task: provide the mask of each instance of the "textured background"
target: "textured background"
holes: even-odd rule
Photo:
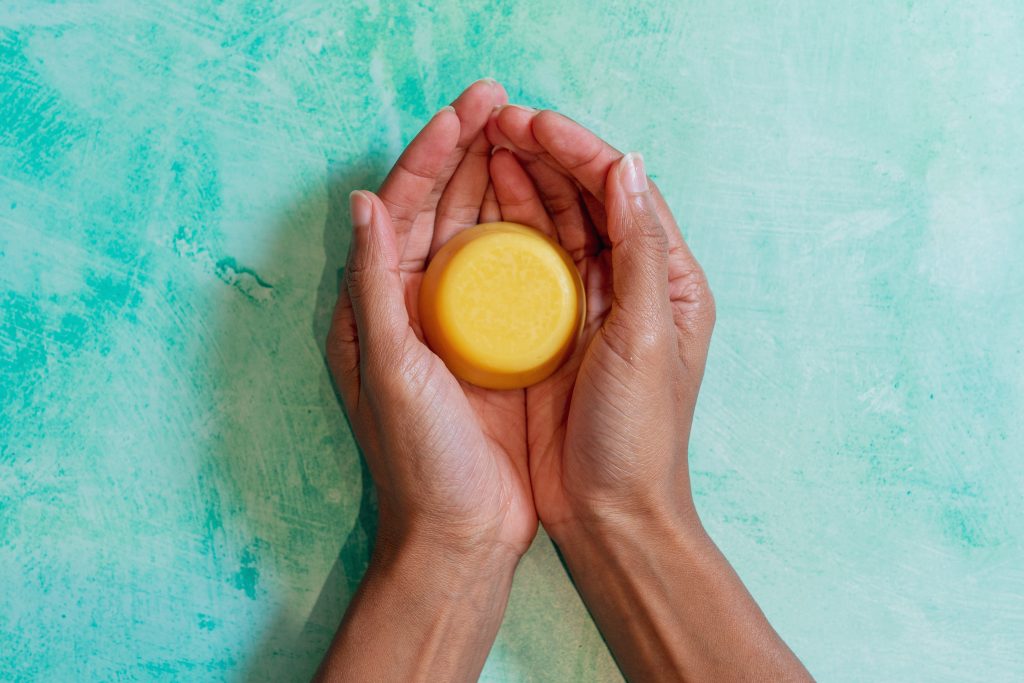
[[[322,339],[348,237],[344,199],[353,187],[373,187],[423,121],[473,79],[493,74],[519,102],[560,108],[625,148],[642,150],[711,278],[721,312],[692,443],[695,491],[704,521],[781,633],[820,679],[830,681],[1020,681],[1024,676],[1024,7],[1020,0],[615,2],[529,0],[502,4],[207,0],[176,2],[2,0],[0,15],[0,678],[19,680],[302,680],[310,676],[363,570],[373,529],[373,498],[321,360]],[[508,615],[483,676],[487,681],[617,681],[620,677],[548,542],[540,537],[518,572]]]

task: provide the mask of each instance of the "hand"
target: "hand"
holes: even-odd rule
[[[417,313],[418,292],[427,259],[453,234],[478,222],[481,210],[494,212],[488,169],[491,146],[482,131],[492,109],[508,100],[503,88],[491,79],[472,84],[452,105],[436,114],[405,150],[377,194],[359,190],[351,195],[353,237],[345,276],[328,339],[328,360],[346,411],[377,488],[380,514],[378,543],[399,543],[410,536],[454,552],[500,551],[517,561],[536,533],[537,521],[530,492],[526,458],[524,397],[522,392],[490,392],[457,380],[424,344]]]
[[[492,157],[491,172],[504,219],[532,225],[555,237],[572,256],[585,282],[588,307],[582,340],[569,361],[548,379],[527,389],[526,402],[531,477],[537,513],[555,541],[579,524],[631,523],[659,516],[680,516],[698,526],[690,492],[687,457],[689,433],[715,317],[714,303],[704,273],[682,239],[670,209],[645,173],[640,155],[624,155],[559,113],[502,107],[490,120],[485,131],[492,143],[513,151],[500,151]]]
[[[327,344],[329,364],[350,421],[377,488],[380,516],[373,557],[315,680],[476,680],[483,666],[504,612],[517,562],[534,537],[538,523],[529,486],[523,392],[490,392],[457,380],[424,343],[416,304],[427,259],[457,231],[499,216],[487,169],[491,147],[482,130],[492,109],[508,100],[504,89],[491,79],[472,84],[453,104],[437,113],[405,150],[377,194],[359,190],[351,195],[353,234],[348,264]]]
[[[507,106],[491,117],[486,129],[490,141],[513,150],[495,153],[490,167],[503,218],[534,225],[554,236],[571,254],[585,281],[588,309],[583,338],[569,361],[547,380],[527,389],[526,404],[531,477],[536,508],[547,530],[559,546],[579,592],[628,680],[809,681],[809,674],[768,623],[734,571],[703,530],[692,503],[687,460],[689,433],[716,312],[705,276],[682,239],[672,215],[635,153],[624,156],[588,131],[558,114]]]

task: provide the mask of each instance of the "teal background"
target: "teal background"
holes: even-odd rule
[[[564,110],[624,149],[641,150],[675,211],[718,296],[719,320],[694,429],[692,463],[696,499],[706,524],[784,638],[822,681],[1021,681],[1024,677],[1024,7],[1017,0],[616,2],[421,3],[211,0],[173,2],[4,0],[0,8],[0,673],[3,680],[306,680],[315,667],[366,564],[374,517],[373,498],[320,355],[347,238],[346,192],[375,185],[423,121],[478,76],[495,75],[517,101]],[[519,568],[506,619],[482,677],[487,681],[618,681],[619,675],[548,541],[541,536]]]

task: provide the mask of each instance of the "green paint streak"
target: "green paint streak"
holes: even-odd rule
[[[234,258],[226,257],[217,261],[215,265],[215,272],[218,278],[237,289],[250,300],[257,301],[264,300],[270,296],[273,286],[261,278],[258,273],[247,267],[239,266]]]
[[[238,589],[243,591],[248,598],[252,599],[256,599],[256,589],[260,574],[259,570],[256,565],[258,558],[251,547],[247,547],[243,551],[240,562],[241,566],[234,576],[233,579],[234,586]]]
[[[218,625],[218,620],[206,614],[197,614],[199,628],[206,631],[212,631],[216,629]]]
[[[61,158],[81,142],[85,132],[72,112],[63,106],[58,92],[49,85],[25,55],[29,35],[20,32],[3,30],[0,25],[0,154],[1,168],[18,171],[36,179],[42,179],[56,170]]]

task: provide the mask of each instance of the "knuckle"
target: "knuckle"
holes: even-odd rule
[[[580,206],[578,194],[565,192],[567,193],[550,194],[544,198],[545,207],[552,216],[559,216],[573,210],[578,210]]]
[[[693,267],[683,272],[674,278],[672,287],[674,298],[691,304],[695,304],[707,307],[713,310],[714,306],[714,300],[709,283],[704,272],[698,267]]]
[[[687,364],[702,368],[717,317],[715,298],[704,274],[698,266],[675,278],[671,283],[675,324],[680,333],[680,355]]]
[[[442,199],[441,205],[439,206],[438,213],[446,217],[451,221],[460,225],[464,224],[469,225],[476,223],[480,212],[480,205],[471,203],[462,202],[455,200],[448,200]]]
[[[351,303],[354,309],[366,311],[366,300],[380,285],[380,274],[375,268],[357,263],[346,269],[345,276],[346,289]]]
[[[656,214],[646,208],[639,208],[634,210],[631,219],[634,224],[636,233],[640,238],[639,245],[647,258],[656,259],[667,259],[668,251],[668,241],[661,223]]]
[[[704,318],[709,328],[713,328],[717,320],[717,305],[713,294],[709,287],[706,292],[706,299],[704,303]]]
[[[370,275],[368,267],[358,258],[353,258],[350,263],[346,266],[344,274],[344,280],[350,296],[355,296],[365,285]]]
[[[344,353],[349,346],[355,341],[355,335],[345,326],[335,323],[327,333],[325,349],[328,356],[338,356]]]
[[[339,296],[325,340],[325,352],[329,361],[334,361],[352,354],[353,347],[358,343],[357,333],[350,300],[346,291],[343,289]]]

